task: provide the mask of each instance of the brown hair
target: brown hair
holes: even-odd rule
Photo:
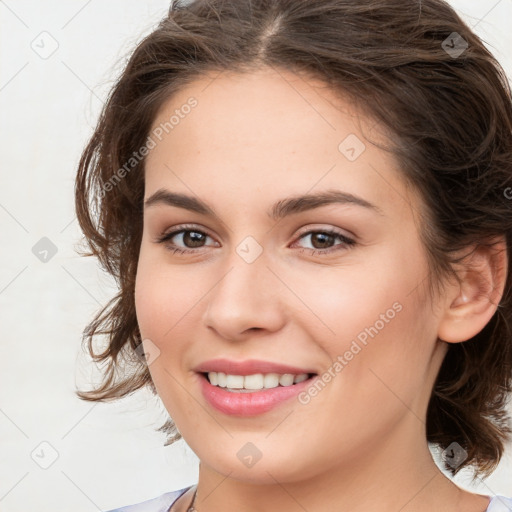
[[[76,212],[88,246],[87,255],[97,255],[103,268],[115,278],[120,292],[98,313],[83,333],[93,360],[105,364],[103,380],[95,390],[77,392],[82,399],[103,401],[119,398],[147,385],[155,392],[147,366],[134,352],[141,342],[135,313],[134,288],[143,223],[144,159],[133,158],[134,151],[144,146],[158,109],[176,92],[205,72],[222,70],[244,72],[266,65],[319,78],[333,90],[350,98],[391,133],[392,148],[406,181],[422,194],[424,213],[421,231],[433,278],[428,282],[439,287],[444,276],[453,275],[457,252],[495,236],[505,236],[509,269],[512,250],[512,97],[505,73],[482,42],[443,0],[197,0],[190,3],[176,1],[154,32],[140,42],[109,95],[94,133],[80,159],[75,188]],[[427,411],[427,440],[443,449],[456,441],[468,454],[458,467],[444,465],[453,475],[467,465],[487,475],[496,469],[511,431],[505,405],[512,388],[512,279],[509,271],[502,299],[493,317],[481,332],[464,343],[451,343],[436,380]],[[181,437],[171,420],[162,428],[173,436],[168,443]],[[97,351],[93,342],[100,335],[106,336],[106,346]],[[463,50],[457,56],[451,49]]]

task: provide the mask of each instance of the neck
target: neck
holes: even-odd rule
[[[418,418],[411,414],[404,421],[403,428],[396,428],[394,434],[350,455],[346,459],[324,467],[322,472],[318,472],[300,480],[288,477],[293,470],[283,471],[283,462],[276,466],[256,464],[244,475],[234,477],[233,471],[227,471],[228,476],[224,476],[202,461],[200,466],[195,509],[199,512],[233,512],[241,510],[245,512],[276,512],[306,510],[310,512],[324,512],[328,510],[360,512],[421,512],[463,510],[461,503],[469,504],[469,499],[473,500],[467,511],[484,512],[489,500],[480,496],[479,503],[475,505],[475,496],[462,490],[449,480],[436,465],[425,442],[418,442],[418,436],[425,440],[424,427]],[[299,459],[290,465],[299,467]],[[415,422],[416,428],[410,429]]]

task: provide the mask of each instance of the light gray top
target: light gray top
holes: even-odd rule
[[[179,497],[192,487],[192,485],[182,489],[166,493],[160,496],[137,504],[125,506],[108,512],[168,512],[171,506],[176,502]],[[499,495],[495,495],[491,500],[486,512],[512,512],[512,498]]]

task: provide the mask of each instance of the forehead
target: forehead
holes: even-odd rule
[[[286,71],[266,68],[250,73],[217,72],[206,75],[194,81],[171,97],[161,106],[150,131],[156,143],[146,160],[147,196],[164,186],[184,189],[187,185],[198,193],[208,194],[214,190],[236,191],[238,195],[258,189],[273,194],[301,194],[313,189],[340,188],[350,193],[367,197],[369,201],[382,207],[410,200],[392,155],[368,143],[366,136],[378,141],[384,140],[383,132],[378,124],[357,110],[352,101],[336,93],[320,80]]]
[[[192,126],[197,136],[207,133],[212,143],[225,132],[236,136],[232,143],[243,142],[244,146],[256,139],[260,145],[267,134],[275,135],[278,131],[281,139],[295,139],[302,136],[315,141],[329,133],[334,143],[339,136],[340,120],[344,121],[342,129],[348,129],[362,123],[370,126],[375,124],[357,111],[350,100],[341,97],[320,80],[303,74],[299,75],[286,70],[266,68],[240,74],[232,71],[209,72],[173,94],[161,107],[153,123],[152,130],[163,127],[175,114],[171,130],[164,131],[182,132],[194,124],[194,119],[200,118],[201,122]],[[220,134],[212,130],[212,126],[223,130]],[[194,107],[188,108],[192,100],[196,103]],[[278,130],[285,126],[288,130]]]

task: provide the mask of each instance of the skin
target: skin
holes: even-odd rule
[[[207,203],[216,215],[207,215],[160,203],[146,207],[135,295],[138,322],[145,345],[159,352],[149,367],[155,387],[181,434],[200,460],[196,509],[200,512],[306,511],[397,512],[449,511],[484,512],[490,498],[463,491],[442,474],[434,462],[426,442],[425,418],[429,396],[448,344],[463,341],[480,331],[494,314],[490,292],[501,294],[505,275],[493,270],[504,258],[478,252],[479,273],[466,272],[463,287],[449,282],[443,295],[430,304],[425,279],[430,271],[419,235],[421,199],[415,191],[406,189],[393,156],[367,142],[364,137],[385,137],[382,129],[316,80],[267,68],[245,74],[223,72],[198,79],[165,103],[152,123],[155,129],[193,96],[199,103],[149,152],[145,170],[145,200],[160,189],[191,195]],[[307,405],[293,399],[262,415],[246,418],[228,416],[212,408],[202,396],[194,366],[215,357],[263,359],[311,368],[321,375],[348,349],[357,335],[376,322],[396,302],[402,308]],[[287,197],[333,189],[349,192],[377,205],[382,214],[351,204],[330,204],[275,221],[265,214],[274,203]],[[176,234],[174,245],[195,251],[187,254],[172,253],[171,242],[157,243],[158,237],[185,223],[194,225],[187,229],[206,233],[201,245]],[[355,134],[367,147],[355,161],[348,160],[338,147],[348,134]],[[264,250],[254,262],[248,264],[235,250],[247,236],[252,236]],[[261,451],[261,459],[250,468],[241,463],[236,453],[249,441]],[[348,247],[335,237],[326,241],[304,233],[314,228],[317,233],[330,228],[357,242]],[[173,506],[172,511],[185,511],[192,500],[193,488]]]

